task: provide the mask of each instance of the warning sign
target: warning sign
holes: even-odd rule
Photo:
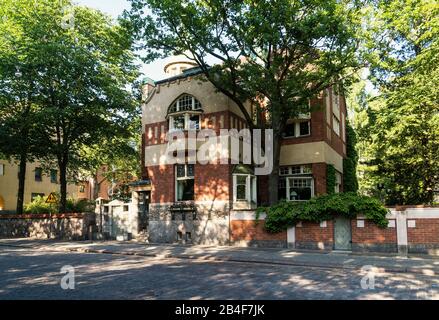
[[[55,194],[52,191],[48,197],[45,202],[48,203],[56,203],[57,201]]]

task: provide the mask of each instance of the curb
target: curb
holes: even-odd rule
[[[61,252],[70,252],[85,253],[117,255],[130,256],[149,257],[167,259],[171,258],[211,262],[225,262],[248,263],[270,265],[274,265],[302,267],[326,269],[356,270],[361,269],[360,266],[340,264],[322,264],[283,261],[267,260],[254,260],[241,258],[225,257],[215,257],[211,256],[207,257],[199,257],[191,255],[167,254],[160,255],[160,254],[147,253],[136,251],[131,252],[123,251],[114,251],[106,249],[71,248],[46,248],[41,246],[37,247],[33,247],[25,245],[7,244],[0,244],[0,246],[17,248],[32,249],[40,251]],[[391,268],[377,267],[377,272],[382,273],[410,273],[428,275],[421,270],[408,267],[400,268]],[[427,269],[434,274],[437,273],[431,269]]]

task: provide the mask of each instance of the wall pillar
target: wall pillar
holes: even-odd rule
[[[408,246],[407,225],[407,219],[406,212],[404,211],[396,211],[396,218],[397,236],[397,240],[398,252],[400,255],[407,256],[408,252]]]
[[[290,248],[295,248],[295,227],[292,227],[287,229],[287,247]]]

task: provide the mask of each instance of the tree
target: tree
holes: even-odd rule
[[[32,161],[37,157],[43,155],[45,151],[35,134],[38,124],[36,120],[37,107],[34,103],[38,92],[38,86],[35,81],[38,70],[38,56],[38,50],[35,42],[31,41],[29,35],[32,31],[28,23],[29,15],[23,14],[30,4],[23,2],[16,2],[9,0],[0,0],[0,152],[2,157],[6,159],[19,162],[19,185],[17,195],[16,213],[23,214],[23,207],[26,171],[27,162]]]
[[[288,119],[309,111],[309,99],[318,95],[324,89],[343,80],[348,83],[350,78],[345,75],[358,66],[358,56],[361,9],[354,1],[316,0],[305,2],[285,0],[270,1],[266,0],[251,1],[213,0],[200,2],[188,1],[138,0],[131,0],[132,6],[130,11],[124,14],[136,39],[140,41],[140,47],[145,50],[145,61],[149,61],[172,54],[184,54],[199,65],[206,79],[212,83],[218,91],[224,94],[236,103],[243,114],[250,128],[273,128],[273,170],[269,177],[270,203],[275,203],[277,199],[278,171],[282,136]],[[252,114],[247,111],[244,104],[249,101],[267,113],[266,123],[254,123]],[[212,66],[207,62],[213,58],[219,63]]]
[[[20,7],[15,7],[17,2],[12,2],[13,16],[18,15],[27,24],[25,29],[26,41],[31,42],[35,50],[32,55],[34,64],[36,92],[32,101],[39,108],[34,118],[38,124],[36,133],[40,143],[44,145],[47,151],[45,158],[47,162],[55,161],[59,168],[60,176],[60,211],[65,213],[66,207],[68,173],[73,173],[88,160],[82,152],[86,146],[94,146],[102,139],[112,139],[126,134],[131,121],[137,114],[137,106],[132,86],[138,75],[132,51],[132,40],[124,28],[110,20],[110,18],[97,11],[85,7],[75,6],[69,1],[45,0],[40,1],[26,0],[20,2]],[[10,34],[12,44],[15,40],[14,35]]]
[[[140,116],[131,122],[127,129],[126,134],[117,136],[110,139],[101,139],[96,145],[83,147],[80,158],[86,160],[76,166],[81,168],[78,173],[80,177],[93,179],[95,186],[103,182],[98,180],[98,173],[103,176],[103,179],[114,182],[117,190],[113,190],[113,197],[119,199],[128,200],[129,196],[129,184],[136,177],[140,177],[139,167],[140,157],[141,118]],[[97,200],[98,194],[98,188],[95,187],[93,198]]]
[[[368,155],[368,172],[372,181],[380,185],[380,192],[386,192],[385,200],[389,204],[408,204],[431,203],[434,197],[433,191],[439,184],[439,94],[437,87],[439,79],[439,8],[434,1],[423,0],[378,1],[376,15],[376,36],[372,38],[374,42],[371,47],[376,46],[376,54],[371,56],[371,64],[372,78],[380,91],[378,96],[371,97],[368,108],[362,113],[368,121],[367,133],[363,134],[370,142],[364,150]]]
[[[356,151],[357,137],[356,132],[349,122],[347,122],[346,127],[346,157],[343,161],[343,192],[357,192],[358,190],[357,170],[358,156],[357,149]]]

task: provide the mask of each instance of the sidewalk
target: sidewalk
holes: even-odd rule
[[[75,242],[71,241],[40,240],[24,239],[0,239],[0,247],[12,247],[27,248],[42,251],[60,251],[111,254],[133,255],[163,258],[169,258],[192,259],[208,261],[227,261],[251,263],[260,263],[325,268],[359,269],[365,266],[373,266],[380,272],[401,272],[418,273],[434,276],[439,275],[439,258],[426,257],[411,257],[407,258],[387,255],[364,255],[332,252],[328,253],[307,252],[290,249],[276,249],[248,248],[224,246],[179,245],[163,244],[148,244],[133,242],[99,241],[94,242],[82,241]]]

